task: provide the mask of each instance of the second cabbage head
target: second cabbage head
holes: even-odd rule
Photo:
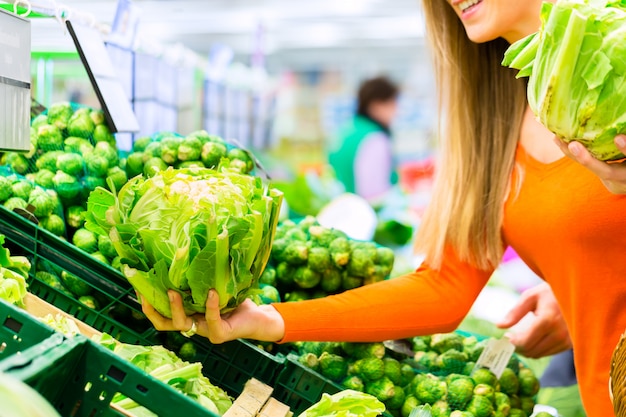
[[[195,168],[174,170],[170,168],[151,178],[136,177],[123,186],[116,195],[99,187],[89,196],[86,228],[96,233],[108,235],[122,261],[124,274],[134,288],[164,316],[171,317],[171,313],[167,290],[174,289],[182,295],[186,313],[204,312],[208,291],[213,288],[219,293],[221,313],[225,313],[237,307],[257,287],[258,279],[268,260],[283,195],[278,191],[267,187],[260,178],[228,172]]]
[[[528,102],[537,119],[555,134],[567,141],[578,140],[598,159],[608,161],[625,157],[614,144],[614,137],[620,133],[626,133],[626,59],[626,2],[622,0],[561,0],[555,4],[544,2],[541,12],[542,25],[539,31],[513,44],[506,52],[503,65],[520,70],[518,77],[528,77]]]

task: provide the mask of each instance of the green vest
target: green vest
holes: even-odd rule
[[[353,121],[346,128],[342,130],[339,136],[339,148],[329,154],[329,162],[334,170],[338,180],[344,184],[347,193],[355,193],[355,181],[354,168],[356,155],[363,140],[371,133],[384,133],[378,125],[365,117],[360,116],[356,116]],[[392,170],[391,182],[396,184],[397,180],[395,170]]]

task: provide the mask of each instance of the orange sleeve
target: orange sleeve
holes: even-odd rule
[[[273,304],[285,321],[285,334],[281,342],[302,341],[333,341],[364,342],[388,340],[451,331],[455,330],[468,312],[493,271],[484,271],[462,262],[447,253],[444,263],[439,270],[434,270],[423,264],[413,273],[324,298],[304,301]]]

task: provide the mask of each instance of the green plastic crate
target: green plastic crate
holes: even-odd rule
[[[146,374],[138,368],[118,357],[113,353],[81,336],[66,339],[60,334],[56,334],[25,351],[0,363],[0,372],[4,372],[30,385],[47,399],[58,410],[62,417],[123,416],[109,405],[114,394],[120,392],[160,416],[181,415],[188,417],[217,417],[216,415],[163,383]]]
[[[17,307],[12,305],[1,299],[0,300],[0,361],[14,354],[25,350],[49,337],[54,331],[42,323],[38,321],[26,312]]]
[[[317,372],[299,363],[297,355],[289,354],[286,358],[285,364],[274,385],[274,392],[273,396],[279,401],[289,406],[291,410],[296,416],[320,400],[323,393],[334,394],[344,389],[338,384],[329,380]]]

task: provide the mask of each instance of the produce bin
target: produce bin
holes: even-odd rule
[[[39,343],[54,333],[52,329],[37,320],[25,311],[0,299],[0,361],[16,353],[27,349]]]
[[[81,336],[66,339],[60,334],[55,334],[49,338],[17,355],[0,362],[0,372],[4,372],[28,384],[44,396],[60,413],[62,417],[121,416],[127,415],[111,407],[110,402],[114,394],[120,392],[160,416],[173,415],[183,415],[187,417],[218,417],[191,399],[181,394],[100,346]]]
[[[274,385],[274,397],[279,401],[288,405],[293,413],[297,415],[316,403],[321,399],[323,393],[334,394],[344,389],[338,384],[329,380],[325,377],[317,372],[303,365],[298,362],[298,356],[291,354],[286,356],[285,365],[279,375]]]

